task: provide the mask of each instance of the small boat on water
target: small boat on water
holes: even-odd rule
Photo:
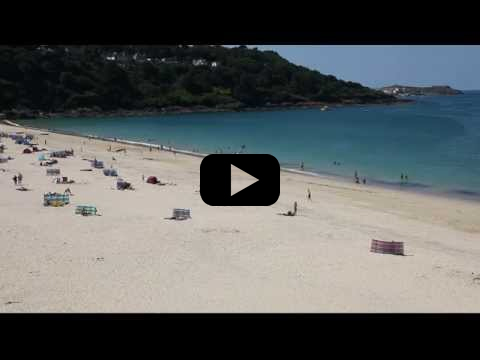
[[[329,109],[328,106],[323,106],[321,109],[321,111],[325,111]]]

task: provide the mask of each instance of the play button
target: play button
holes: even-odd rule
[[[246,186],[243,181],[241,182],[231,182],[231,196],[235,195],[236,194],[246,188],[252,185],[258,181],[260,180],[243,171],[237,167],[233,165],[231,165],[231,180],[232,178],[232,174],[239,171],[243,173],[242,175],[246,175],[248,178]]]
[[[200,193],[203,200],[206,204],[214,206],[266,206],[274,204],[278,199],[280,192],[280,166],[275,157],[265,154],[213,154],[204,158],[200,167]]]

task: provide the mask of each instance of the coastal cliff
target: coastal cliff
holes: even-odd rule
[[[395,96],[303,67],[291,63],[272,51],[262,51],[241,46],[232,48],[206,45],[138,46],[105,46],[34,45],[20,47],[0,46],[0,112],[9,118],[48,116],[67,114],[111,114],[216,111],[241,111],[251,109],[262,109],[359,104],[387,104],[399,102]]]

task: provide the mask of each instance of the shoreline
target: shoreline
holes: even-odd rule
[[[370,179],[366,187],[377,187],[382,189],[443,198],[473,202],[475,203],[480,202],[480,193],[472,192],[461,189],[450,189],[447,191],[436,190],[434,186],[423,184],[411,184],[389,183],[385,181],[377,179]],[[209,155],[208,153],[200,153],[174,147],[138,141],[78,133],[59,129],[47,129],[24,125],[8,120],[0,120],[7,125],[27,129],[58,134],[78,137],[87,139],[98,140],[111,143],[115,143],[145,148],[151,148],[160,151],[175,153],[198,158],[203,158]],[[280,166],[281,172],[303,176],[311,178],[324,178],[330,180],[339,182],[345,185],[356,185],[353,181],[349,181],[347,177],[318,170],[314,171],[302,170]],[[357,185],[365,186],[362,183]]]
[[[162,110],[131,110],[121,109],[109,111],[94,110],[89,108],[80,108],[68,111],[60,112],[44,112],[37,110],[16,111],[14,115],[12,110],[6,112],[7,116],[16,120],[26,119],[49,118],[93,117],[139,117],[186,114],[215,113],[233,112],[231,113],[246,112],[287,111],[290,110],[315,109],[320,109],[325,107],[329,110],[331,109],[355,106],[384,106],[407,104],[415,103],[415,99],[404,99],[398,98],[394,101],[365,103],[345,102],[330,103],[324,102],[309,102],[293,104],[278,104],[265,106],[237,108],[219,107],[218,108],[197,106],[198,107],[186,107],[174,106],[168,107]]]

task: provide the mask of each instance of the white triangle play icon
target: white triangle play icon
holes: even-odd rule
[[[250,186],[259,181],[260,180],[256,178],[242,170],[235,166],[231,164],[231,175],[234,170],[235,169],[240,171],[245,174],[249,175],[248,181],[249,181],[248,185],[244,185],[243,179],[241,184],[237,183],[233,184],[231,180],[231,196]]]

